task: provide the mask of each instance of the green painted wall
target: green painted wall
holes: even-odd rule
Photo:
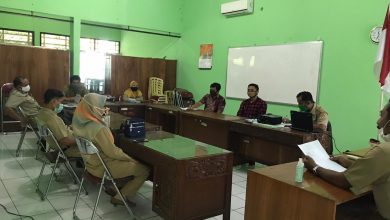
[[[181,32],[181,20],[182,0],[102,0],[68,0],[64,1],[58,0],[0,0],[0,6],[10,8],[20,9],[24,10],[79,18],[82,20],[93,21],[111,24],[115,24],[152,29],[174,32]]]
[[[121,47],[121,51],[122,55],[130,56],[143,57],[162,58],[166,57],[166,59],[177,59],[179,50],[178,46],[181,38],[177,38],[155,35],[151,35],[140,33],[124,31],[122,33]]]
[[[183,30],[180,48],[178,74],[178,86],[191,90],[197,99],[207,92],[209,84],[215,81],[222,83],[221,94],[225,94],[227,59],[227,52],[229,47],[256,45],[279,44],[317,40],[323,40],[324,44],[320,88],[319,104],[326,108],[329,113],[337,146],[341,150],[360,148],[366,146],[370,137],[376,137],[376,121],[378,116],[380,93],[377,82],[373,75],[373,61],[376,55],[377,45],[372,43],[368,36],[370,29],[376,25],[382,25],[388,1],[380,0],[374,2],[368,1],[359,2],[351,0],[340,1],[300,0],[283,1],[279,0],[255,0],[255,9],[252,15],[227,18],[220,14],[220,4],[228,1],[190,0],[185,0],[183,11]],[[199,70],[197,66],[199,51],[199,46],[203,43],[214,43],[213,70]],[[297,107],[270,104],[268,111],[275,114],[287,115],[289,110]],[[225,114],[236,114],[240,101],[228,99]]]

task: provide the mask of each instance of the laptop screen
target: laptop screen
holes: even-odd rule
[[[291,128],[297,130],[309,132],[311,132],[313,131],[313,127],[312,114],[309,112],[304,112],[292,111],[290,112],[291,116]]]

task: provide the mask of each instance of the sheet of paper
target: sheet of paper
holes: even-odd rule
[[[342,172],[346,170],[346,169],[337,163],[333,161],[331,161],[329,156],[321,144],[318,140],[314,140],[316,141],[309,142],[304,144],[298,145],[302,152],[306,155],[311,157],[316,163],[318,165],[321,167],[338,172]]]

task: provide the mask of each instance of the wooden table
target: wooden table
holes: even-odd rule
[[[179,130],[179,115],[181,111],[180,108],[172,105],[160,104],[147,104],[145,107],[145,121],[148,122],[159,125],[161,125],[163,130],[172,133],[178,134]]]
[[[166,220],[188,220],[203,219],[222,214],[224,220],[230,219],[230,203],[231,195],[233,155],[229,151],[163,131],[155,131],[153,132],[147,132],[146,138],[150,141],[141,143],[137,143],[127,138],[121,137],[120,145],[124,152],[153,168],[153,210]]]
[[[295,161],[303,155],[297,145],[318,139],[324,147],[325,149],[329,148],[331,139],[327,135],[319,133],[310,133],[292,130],[291,128],[265,125],[262,126],[249,123],[244,120],[236,120],[231,122],[230,131],[230,145],[237,156],[242,158],[256,161],[264,164],[271,165],[280,164]]]
[[[354,194],[348,190],[341,189],[325,181],[309,172],[304,172],[304,182],[299,184],[294,182],[296,162],[292,162],[248,171],[247,188],[246,196],[245,217],[246,220],[267,220],[272,219],[279,220],[292,220],[296,219],[303,220],[328,220],[335,219],[337,206],[347,203],[356,201],[355,199],[370,194],[368,193],[363,193],[359,195]]]
[[[145,104],[141,103],[133,103],[121,101],[122,102],[106,102],[106,107],[110,108],[110,111],[115,113],[119,113],[126,116],[133,117],[144,118],[145,116]]]
[[[242,120],[242,117],[233,116],[221,114],[199,110],[193,111],[182,111],[180,115],[180,130],[179,134],[186,137],[206,143],[222,148],[230,150],[229,143],[229,132],[232,121],[237,120]]]

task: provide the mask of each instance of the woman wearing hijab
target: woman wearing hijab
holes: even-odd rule
[[[121,149],[114,144],[114,139],[110,130],[104,122],[103,117],[108,113],[108,109],[104,108],[106,100],[106,96],[101,95],[94,93],[88,93],[82,100],[76,108],[72,123],[74,134],[92,141],[99,151],[102,158],[105,162],[114,178],[115,179],[128,177],[132,175],[135,176],[133,180],[127,182],[121,189],[122,194],[128,199],[135,195],[138,190],[147,178],[149,174],[149,169],[145,166],[124,153]],[[96,155],[93,155],[83,158],[86,159],[86,168],[89,173],[97,177],[103,178],[104,169],[99,159]],[[111,190],[106,190],[106,192],[112,196],[111,203],[116,204],[122,204],[119,194]]]
[[[135,81],[131,81],[129,85],[130,88],[126,89],[123,95],[123,100],[128,101],[142,101],[143,99],[142,93],[139,88],[138,84],[139,83]]]

